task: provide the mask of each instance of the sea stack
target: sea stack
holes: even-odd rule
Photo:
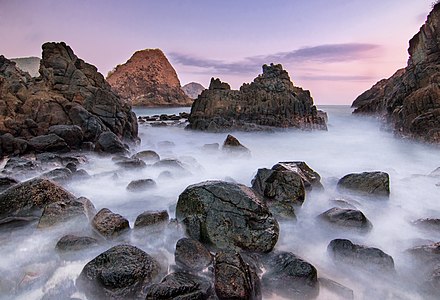
[[[295,128],[307,130],[316,129],[327,130],[325,113],[317,110],[309,91],[293,85],[288,74],[280,64],[263,65],[263,73],[256,78],[249,84],[243,84],[239,90],[231,90],[229,84],[222,82],[218,79],[212,79],[208,90],[204,90],[200,96],[196,99],[191,109],[188,128],[198,130],[217,132],[235,130],[247,131],[260,130],[266,130],[272,128]]]
[[[193,100],[188,97],[181,88],[180,82],[176,72],[164,54],[160,49],[145,49],[134,53],[132,57],[124,64],[116,66],[114,70],[109,73],[107,80],[115,91],[124,99],[134,106],[146,106],[150,107],[169,106],[190,106]]]
[[[379,116],[397,135],[431,143],[440,143],[440,15],[440,4],[436,4],[418,33],[410,40],[408,52],[410,56],[406,67],[397,71],[394,75],[387,79],[381,80],[370,89],[362,94],[351,105],[356,108],[354,114],[365,114]]]

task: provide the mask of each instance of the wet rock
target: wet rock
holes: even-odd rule
[[[102,235],[107,238],[112,238],[117,236],[130,229],[128,220],[118,214],[111,212],[108,208],[103,208],[96,214],[92,221],[93,227]]]
[[[124,154],[127,152],[127,148],[125,146],[118,137],[118,136],[113,133],[114,132],[108,132],[108,131],[100,134],[97,141],[95,145],[95,151],[100,152],[114,154]]]
[[[56,182],[62,182],[60,183],[67,181],[73,177],[73,174],[71,170],[67,168],[59,168],[46,172],[41,175],[42,178],[44,178],[55,181]]]
[[[89,219],[88,218],[87,211],[90,206],[94,208],[93,204],[87,199],[88,202],[84,201],[71,200],[69,201],[60,201],[46,205],[44,209],[38,225],[39,228],[46,228],[75,219],[77,219],[77,224],[83,225],[88,223]]]
[[[2,192],[10,187],[11,187],[16,184],[20,182],[15,179],[10,177],[0,177],[0,192]]]
[[[381,250],[377,248],[354,244],[350,241],[345,239],[335,239],[330,242],[327,249],[331,257],[337,262],[341,262],[357,266],[367,270],[376,271],[394,271],[394,262],[392,257]]]
[[[222,150],[225,151],[232,153],[237,153],[250,154],[250,150],[246,147],[241,144],[238,139],[231,135],[228,135],[225,140],[223,144]]]
[[[6,217],[31,215],[35,214],[40,215],[43,208],[49,204],[61,201],[74,201],[76,197],[55,183],[46,179],[37,178],[17,184],[0,194],[0,219]]]
[[[440,229],[440,219],[430,218],[427,218],[423,219],[419,219],[411,223],[415,226],[422,229],[426,230],[435,231],[439,231]]]
[[[121,160],[116,162],[116,166],[117,165],[120,167],[127,169],[133,169],[144,168],[146,167],[146,163],[143,160],[139,159],[132,159],[128,158],[126,159],[121,159]]]
[[[160,273],[160,267],[158,262],[152,257],[140,249],[130,245],[117,245],[99,255],[85,265],[77,281],[77,285],[86,296],[91,299],[134,299],[141,291],[143,287],[151,284]]]
[[[214,269],[215,279],[215,290],[219,299],[262,299],[260,281],[257,275],[243,260],[240,254],[236,252],[218,252],[215,257]]]
[[[301,178],[303,180],[304,186],[307,190],[311,190],[312,188],[319,189],[323,189],[323,185],[320,183],[321,178],[319,174],[308,166],[305,162],[299,161],[293,161],[289,162],[280,162],[273,166],[271,170],[284,171],[291,171],[297,173]]]
[[[156,182],[152,179],[141,179],[137,180],[134,180],[129,183],[126,188],[128,191],[135,192],[140,192],[156,187]]]
[[[4,167],[4,171],[2,172],[6,171],[11,173],[15,173],[21,171],[25,171],[29,172],[41,169],[41,165],[37,162],[33,160],[28,159],[21,157],[11,157],[7,162]]]
[[[140,152],[139,152],[132,156],[132,158],[139,159],[149,163],[154,163],[160,160],[160,156],[154,151],[150,150],[145,150]]]
[[[136,228],[159,225],[164,225],[168,222],[169,218],[169,213],[165,210],[161,210],[163,211],[146,211],[139,215],[136,219],[134,226]]]
[[[214,290],[210,282],[206,279],[199,276],[183,272],[176,272],[168,275],[160,282],[162,283],[153,284],[147,288],[145,293],[146,295],[145,299],[150,300],[164,300],[177,299],[181,300],[204,299],[216,299],[215,296]]]
[[[30,139],[28,142],[30,148],[38,152],[68,152],[70,149],[64,139],[55,134],[49,134],[45,135],[41,135]]]
[[[205,246],[198,241],[191,239],[187,238],[183,238],[178,240],[176,244],[175,257],[175,261],[178,266],[184,269],[189,270],[200,271],[204,269],[209,266],[212,262],[212,256],[210,252],[205,248]]]
[[[375,196],[381,196],[388,197],[390,193],[389,183],[389,174],[382,172],[362,172],[364,173],[353,174],[349,174],[340,179],[337,185],[338,188],[361,193],[370,195]]]
[[[278,252],[276,251],[269,254],[264,260],[264,266],[267,272],[263,274],[262,281],[264,292],[269,291],[278,295],[292,299],[307,299],[316,297],[319,292],[319,285],[317,277],[317,271],[315,267],[292,253],[288,252]]]
[[[18,155],[23,154],[27,152],[29,146],[27,141],[20,138],[18,138],[14,137],[11,133],[6,133],[0,136],[0,156],[9,155],[7,154]]]
[[[323,277],[319,278],[320,287],[326,289],[340,297],[342,299],[347,299],[351,300],[354,299],[354,291],[351,289],[337,282],[327,278],[321,278]]]
[[[440,242],[436,243],[435,243],[427,245],[423,245],[411,248],[412,249],[410,249],[406,251],[416,259],[424,264],[431,266],[435,265],[440,263]]]
[[[258,169],[257,173],[252,182],[252,189],[254,190],[263,197],[273,214],[283,218],[295,218],[294,206],[301,206],[305,198],[305,190],[303,182],[301,178],[297,173],[290,170],[280,171],[281,170]]]
[[[70,148],[72,148],[79,149],[82,143],[84,136],[82,130],[79,126],[75,125],[54,125],[48,128],[49,135],[50,134],[55,134],[63,139],[67,144]]]
[[[56,250],[63,252],[76,251],[87,249],[94,247],[98,245],[98,240],[94,238],[85,236],[68,235],[64,235],[57,243],[56,246]]]
[[[189,186],[180,194],[176,209],[176,217],[186,225],[188,235],[192,238],[221,249],[240,249],[254,251],[267,252],[273,249],[278,239],[279,231],[278,223],[258,196],[249,188],[243,185],[219,181],[208,181]]]
[[[325,221],[334,225],[348,228],[352,228],[364,230],[369,230],[372,226],[371,222],[369,221],[361,211],[353,209],[347,209],[334,207],[319,215],[320,218]]]

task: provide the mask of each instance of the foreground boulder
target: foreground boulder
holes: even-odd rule
[[[369,114],[379,116],[398,135],[432,143],[440,143],[440,89],[438,88],[440,71],[440,50],[438,43],[440,36],[440,4],[436,3],[434,6],[425,23],[417,34],[410,40],[408,52],[410,56],[406,68],[397,71],[391,78],[379,82],[361,95],[354,101],[352,106],[357,107],[354,114]]]
[[[215,279],[215,291],[219,299],[255,300],[262,299],[260,281],[255,271],[246,264],[239,253],[227,251],[228,252],[218,252],[215,257],[214,271]]]
[[[77,285],[90,299],[133,299],[141,292],[142,288],[152,283],[155,278],[159,275],[160,271],[159,263],[152,257],[140,249],[130,245],[118,245],[104,252],[86,264],[78,278]]]
[[[263,65],[263,74],[254,79],[252,83],[243,85],[239,90],[231,90],[229,85],[213,77],[208,90],[204,90],[194,102],[191,109],[188,128],[198,130],[217,132],[236,130],[248,131],[253,130],[263,130],[275,127],[283,128],[318,129],[327,130],[324,113],[320,113],[313,104],[313,100],[309,92],[293,85],[287,72],[279,65]]]
[[[92,221],[93,228],[106,238],[110,238],[115,237],[121,234],[130,228],[128,220],[122,216],[113,212],[106,208],[103,208],[95,215]]]
[[[239,249],[264,252],[272,250],[278,240],[279,228],[278,224],[268,209],[251,189],[243,185],[219,181],[206,181],[186,188],[179,197],[176,209],[176,218],[185,224],[188,235],[192,238],[220,249]]]
[[[0,55],[0,107],[5,108],[0,111],[0,132],[10,134],[14,137],[23,139],[30,142],[28,147],[24,144],[17,140],[14,147],[2,147],[3,155],[31,150],[40,151],[64,150],[71,146],[76,148],[80,142],[95,143],[102,132],[112,132],[119,138],[128,142],[133,142],[137,140],[137,120],[129,105],[123,102],[93,65],[87,63],[77,57],[69,46],[62,42],[60,43],[46,43],[42,46],[43,50],[39,78],[33,78],[18,69],[13,62]],[[57,125],[74,127],[52,127]],[[40,136],[45,138],[34,139]]]
[[[7,217],[33,215],[41,216],[42,210],[48,205],[52,203],[67,201],[75,201],[76,197],[72,194],[50,180],[38,178],[23,182],[15,185],[0,194],[0,219]]]
[[[390,193],[390,189],[389,185],[390,183],[388,174],[384,172],[362,172],[364,173],[353,174],[349,174],[340,179],[337,184],[338,188],[351,191],[369,195],[373,196],[377,196],[388,197]]]
[[[331,241],[327,248],[330,255],[335,261],[357,266],[364,269],[372,271],[394,271],[394,262],[392,257],[381,250],[377,248],[368,247],[361,245],[354,244],[350,241],[345,239],[336,239]]]

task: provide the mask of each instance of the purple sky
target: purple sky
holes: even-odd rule
[[[317,104],[350,104],[354,98],[382,78],[391,76],[397,69],[406,66],[408,41],[419,30],[431,8],[432,0],[275,0],[271,1],[263,0],[139,0],[135,1],[91,0],[62,1],[58,0],[0,0],[0,53],[8,57],[41,56],[41,44],[47,41],[64,41],[69,44],[78,56],[95,65],[105,75],[116,65],[124,62],[137,50],[148,48],[159,48],[163,50],[177,71],[182,84],[195,81],[207,86],[211,77],[219,77],[236,89],[244,82],[249,82],[260,73],[262,63],[282,63],[296,85],[310,90]]]

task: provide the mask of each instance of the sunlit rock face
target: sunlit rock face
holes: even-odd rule
[[[369,90],[360,95],[351,106],[356,107],[355,114],[372,114],[380,116],[396,134],[432,143],[440,143],[440,33],[440,4],[436,4],[432,11],[418,33],[410,40],[408,52],[410,56],[406,68],[397,71],[393,76],[388,79],[380,81]]]
[[[250,131],[266,130],[272,128],[295,128],[308,130],[315,129],[327,130],[325,113],[318,111],[309,92],[293,85],[287,72],[279,65],[263,65],[263,73],[256,78],[249,84],[243,84],[239,90],[231,90],[229,84],[222,82],[218,79],[212,79],[208,90],[204,90],[200,96],[194,101],[189,119],[189,129],[217,132],[233,130]]]

